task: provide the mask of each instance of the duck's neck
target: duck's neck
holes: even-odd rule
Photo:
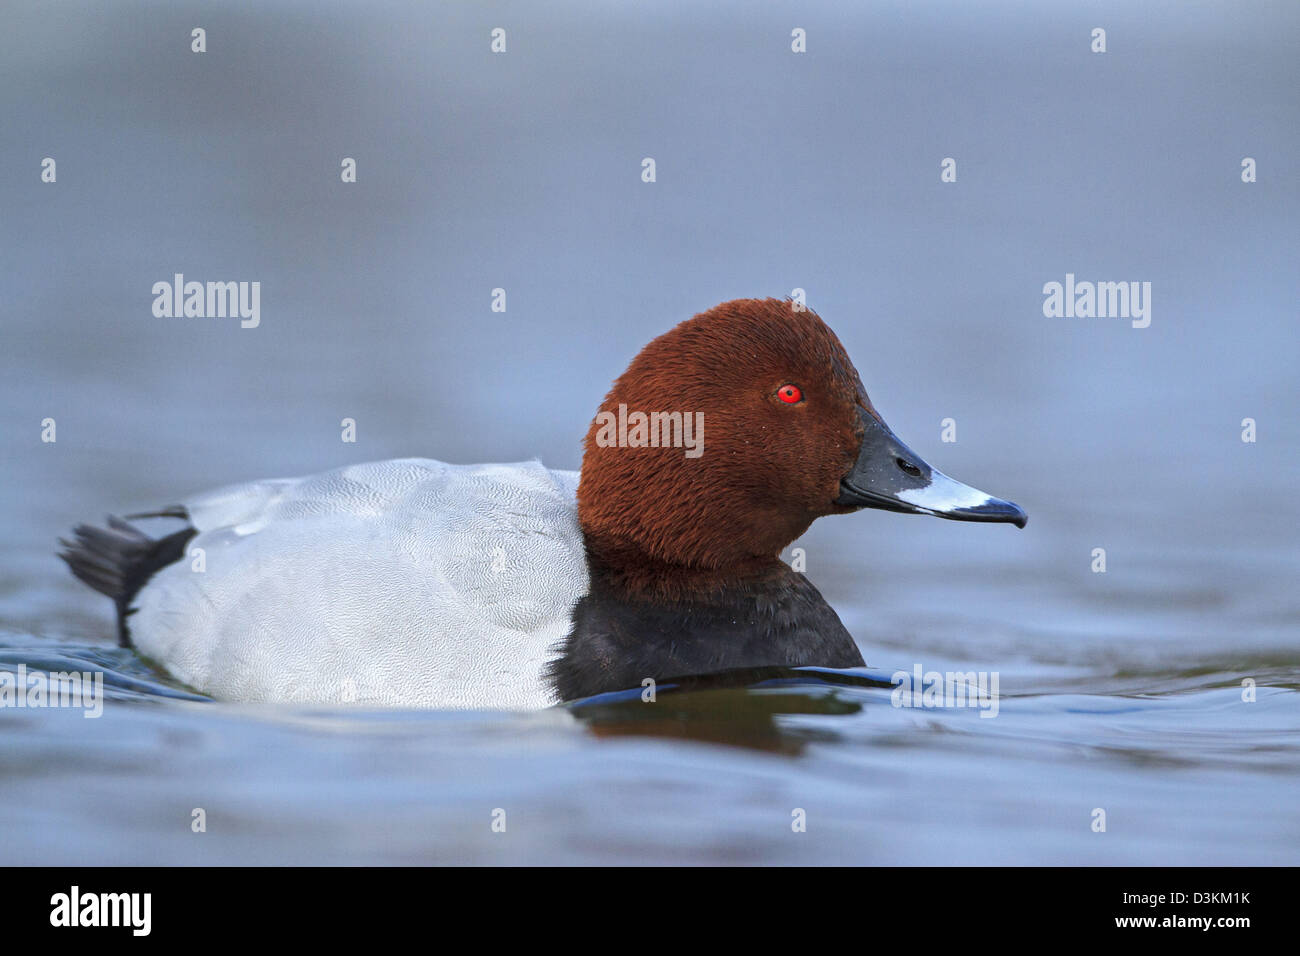
[[[838,617],[807,578],[774,557],[754,559],[711,570],[668,565],[618,549],[594,547],[588,539],[589,592],[576,604],[560,657],[551,664],[547,675],[563,701],[610,691],[642,687],[648,678],[657,682],[729,670],[777,666],[862,667],[862,656]]]

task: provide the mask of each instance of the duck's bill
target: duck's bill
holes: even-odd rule
[[[1027,513],[1014,503],[994,497],[955,480],[933,468],[894,435],[885,423],[863,410],[864,437],[854,468],[841,480],[840,493],[834,504],[849,507],[868,507],[905,513],[924,514],[953,520],[1012,523],[1022,529],[1027,523]]]

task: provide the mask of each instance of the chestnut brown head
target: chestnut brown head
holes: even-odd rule
[[[858,374],[838,338],[815,313],[778,299],[742,299],[723,303],[684,322],[648,343],[614,384],[588,432],[578,495],[579,518],[591,551],[608,562],[647,560],[698,569],[727,569],[772,560],[819,516],[873,507],[969,520],[1025,522],[1023,510],[953,481],[933,470],[890,432],[872,406]]]

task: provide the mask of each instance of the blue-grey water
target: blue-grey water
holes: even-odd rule
[[[1,447],[0,671],[102,671],[109,700],[96,720],[74,709],[0,708],[0,863],[1296,863],[1300,858],[1300,514],[1297,397],[1300,222],[1300,7],[1289,2],[1031,4],[701,5],[318,3],[8,2],[0,35],[0,443]],[[403,455],[579,467],[581,437],[608,385],[643,343],[688,315],[734,296],[788,295],[798,287],[843,339],[880,411],[900,436],[941,470],[1028,509],[1026,531],[872,512],[820,521],[796,547],[878,676],[911,669],[997,672],[999,710],[895,708],[889,689],[817,679],[687,691],[525,714],[254,707],[197,699],[115,643],[109,602],[74,581],[54,555],[54,539],[77,522],[154,506],[214,485]],[[261,282],[261,322],[153,316],[151,286],[173,277]],[[1151,282],[1151,320],[1044,317],[1043,285],[1081,280]],[[357,159],[357,183],[340,182],[342,158]],[[207,53],[190,52],[192,28],[207,30]],[[1092,28],[1106,29],[1107,53],[1090,52]],[[807,53],[791,53],[793,28],[807,30]],[[506,53],[489,50],[494,27],[506,29]],[[342,419],[357,421],[357,442],[340,441]]]

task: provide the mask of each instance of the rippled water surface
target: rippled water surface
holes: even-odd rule
[[[1300,822],[1295,800],[1299,737],[1295,682],[1266,685],[1248,707],[1236,687],[1205,675],[1165,675],[1163,691],[1033,693],[1004,699],[994,720],[970,710],[925,711],[893,707],[889,689],[789,676],[751,689],[664,690],[653,705],[638,699],[595,701],[534,714],[379,712],[238,707],[185,699],[152,678],[129,653],[82,646],[54,654],[34,648],[7,649],[4,661],[105,671],[109,699],[103,717],[87,720],[75,711],[0,712],[7,735],[3,767],[6,862],[236,863],[643,862],[1032,863],[1293,863]],[[1107,810],[1107,832],[1089,829],[1095,807]],[[195,807],[206,812],[207,833],[190,832]],[[791,829],[797,808],[806,813],[806,833]],[[490,829],[504,809],[505,833]]]
[[[1300,426],[1295,415],[1300,197],[1295,4],[1099,5],[1111,52],[1087,52],[1088,22],[1012,5],[876,4],[849,14],[832,4],[807,8],[808,54],[790,55],[788,15],[741,4],[599,11],[577,3],[546,8],[274,3],[257,12],[177,3],[47,4],[10,3],[0,46],[0,273],[3,277],[0,671],[98,671],[107,689],[103,713],[0,707],[0,863],[1293,863],[1300,861]],[[894,431],[941,470],[1028,509],[1025,531],[872,512],[820,521],[798,544],[798,559],[862,646],[868,672],[767,674],[756,684],[665,687],[654,704],[616,696],[536,713],[368,712],[233,705],[193,695],[115,644],[108,602],[76,583],[54,556],[55,538],[79,521],[156,506],[209,486],[403,455],[578,467],[581,437],[609,383],[644,342],[691,313],[738,295],[786,295],[797,286],[837,331]],[[262,281],[262,326],[152,317],[150,286],[174,275]],[[1066,275],[1153,282],[1152,324],[1044,318],[1041,287]],[[894,707],[890,675],[922,670],[998,673],[998,710]],[[504,22],[510,53],[493,58],[485,38]],[[187,31],[203,21],[210,52],[190,54]],[[339,157],[358,157],[358,183],[338,183]],[[958,183],[937,182],[944,156],[958,157]],[[58,184],[38,181],[44,155],[58,158]],[[1241,157],[1258,159],[1259,182],[1240,182]],[[358,421],[358,443],[339,442],[342,418]],[[644,156],[658,159],[658,182],[639,181]],[[488,309],[496,286],[509,290],[506,314]],[[39,441],[44,418],[57,420],[57,443]]]

